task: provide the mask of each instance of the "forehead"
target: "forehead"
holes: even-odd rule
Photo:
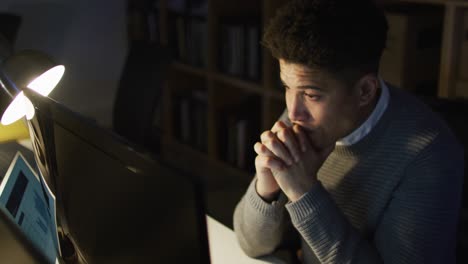
[[[331,81],[331,76],[326,72],[322,70],[317,69],[313,69],[303,64],[291,63],[281,59],[279,61],[281,79],[285,82],[291,82],[295,84],[301,84],[309,82],[313,82],[314,84],[323,86],[327,83]]]

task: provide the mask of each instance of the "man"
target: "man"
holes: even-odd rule
[[[260,141],[254,147],[256,154],[256,176],[234,212],[234,229],[241,247],[251,258],[271,253],[280,245],[288,227],[292,225],[301,236],[303,263],[455,263],[455,242],[463,177],[463,150],[444,122],[424,105],[408,94],[382,81],[377,74],[380,57],[386,41],[387,23],[383,14],[371,0],[290,0],[271,21],[263,37],[263,43],[279,61],[281,78],[285,88],[287,110],[272,129],[261,134]]]

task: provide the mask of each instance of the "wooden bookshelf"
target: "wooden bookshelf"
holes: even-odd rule
[[[224,144],[219,138],[226,138],[220,125],[223,119],[222,114],[227,108],[241,103],[254,96],[259,104],[250,109],[239,104],[239,108],[244,108],[253,115],[259,115],[260,131],[270,128],[285,108],[284,96],[278,81],[278,63],[259,43],[262,30],[276,11],[286,0],[264,0],[260,1],[244,0],[233,1],[217,0],[207,0],[203,8],[198,8],[195,15],[188,7],[179,7],[184,11],[174,11],[170,0],[127,0],[135,6],[140,7],[143,17],[150,12],[157,12],[159,34],[158,41],[185,57],[178,59],[172,64],[168,82],[164,89],[163,106],[163,115],[164,133],[162,154],[167,156],[168,160],[182,160],[174,165],[193,169],[196,173],[208,179],[219,179],[219,177],[229,177],[242,179],[244,188],[253,175],[252,171],[241,169],[223,159],[220,151]],[[457,68],[459,63],[463,13],[468,7],[468,1],[432,0],[396,0],[394,1],[379,1],[386,7],[396,5],[415,5],[419,7],[433,6],[440,9],[443,16],[441,32],[440,63],[438,71],[437,95],[441,97],[456,97]],[[203,152],[177,138],[176,123],[185,118],[178,116],[175,110],[178,106],[174,97],[177,93],[188,97],[194,90],[202,90],[206,95],[206,102],[203,119],[206,135],[206,148]],[[202,65],[194,65],[190,63],[191,52],[199,52],[205,55]],[[257,60],[245,61],[247,54],[257,54]],[[142,30],[137,30],[137,34],[128,34],[143,39],[150,39],[142,35]],[[194,25],[189,24],[193,16],[202,24]],[[253,152],[253,144],[245,147],[246,151]],[[249,48],[239,49],[240,43],[245,43]],[[146,21],[136,18],[133,10],[132,21]],[[182,51],[179,46],[181,40],[187,51]],[[231,40],[231,46],[226,46],[225,39]],[[192,37],[182,36],[189,30]],[[193,38],[201,34],[204,38]],[[240,131],[242,124],[236,124]],[[256,42],[256,46],[248,45]],[[253,159],[245,162],[253,163]]]
[[[164,138],[162,152],[170,159],[178,157],[196,161],[188,164],[199,169],[198,174],[219,174],[219,170],[209,169],[217,167],[245,179],[251,179],[253,171],[239,168],[223,158],[221,149],[225,145],[221,140],[224,129],[220,125],[224,118],[238,118],[236,117],[223,117],[221,113],[227,113],[244,101],[254,100],[251,116],[258,116],[259,122],[256,135],[242,136],[249,138],[258,137],[260,131],[269,128],[285,108],[283,92],[278,88],[277,63],[259,44],[262,29],[278,7],[283,4],[285,0],[252,1],[248,0],[237,1],[207,0],[202,12],[193,15],[192,9],[188,6],[174,7],[170,0],[128,0],[132,7],[132,19],[135,20],[135,9],[140,8],[141,17],[136,19],[141,24],[151,12],[157,13],[150,15],[157,17],[158,41],[164,45],[171,47],[175,52],[176,61],[172,63],[168,82],[164,89],[163,112],[162,118]],[[177,130],[182,128],[176,123],[189,119],[186,103],[173,98],[188,96],[193,88],[206,92],[206,113],[203,121],[206,125],[206,151],[201,151],[183,139]],[[185,52],[178,44],[182,41],[185,48],[195,44],[185,43],[187,36],[182,36],[181,27],[187,32],[191,28],[190,21],[192,15],[204,22],[205,28],[193,30],[206,35],[205,42],[199,40],[202,46],[196,46],[201,53],[206,54],[205,65],[194,65],[185,59],[191,56],[190,51]],[[155,26],[148,26],[134,34],[128,35],[151,41],[141,32],[148,28],[155,28]],[[234,44],[230,47],[224,47],[223,37],[229,38]],[[256,60],[246,62],[242,57],[253,57],[247,54],[256,54]],[[251,143],[241,148],[253,153],[253,144]],[[241,48],[239,43],[253,43],[247,48]],[[254,163],[253,159],[236,163]],[[245,124],[237,124],[240,132]],[[183,113],[177,111],[178,103]]]
[[[398,2],[405,3],[427,4],[444,5],[453,5],[461,7],[468,7],[468,2],[463,0],[397,0]],[[389,1],[387,2],[391,2],[393,1]]]
[[[196,67],[182,63],[178,62],[174,62],[173,64],[172,62],[172,67],[174,70],[182,72],[200,76],[202,78],[208,78],[208,73],[206,70]]]
[[[429,5],[441,8],[444,12],[440,53],[440,64],[438,74],[437,96],[444,98],[467,97],[468,91],[468,84],[463,90],[457,89],[457,86],[460,82],[460,76],[456,73],[459,71],[461,46],[460,46],[467,33],[462,31],[464,27],[463,16],[468,10],[468,1],[462,0],[380,0],[376,0],[384,6],[402,4],[400,5],[411,4],[423,7]]]

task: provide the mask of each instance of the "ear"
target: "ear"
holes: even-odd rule
[[[370,104],[374,101],[378,94],[380,85],[378,77],[374,74],[366,74],[356,83],[357,87],[356,86],[358,93],[359,101],[359,105],[361,106],[365,106]]]

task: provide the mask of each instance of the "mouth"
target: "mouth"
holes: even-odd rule
[[[316,130],[299,124],[297,124],[305,133],[310,141],[313,142],[314,142],[314,138],[316,134]]]
[[[314,132],[315,129],[310,128],[302,124],[297,123],[293,123],[293,125],[297,125],[305,132],[309,134],[315,133]]]
[[[317,146],[318,144],[317,140],[318,140],[317,136],[318,136],[316,128],[311,128],[304,125],[303,124],[293,123],[294,124],[299,126],[305,133],[307,137],[312,145]]]

